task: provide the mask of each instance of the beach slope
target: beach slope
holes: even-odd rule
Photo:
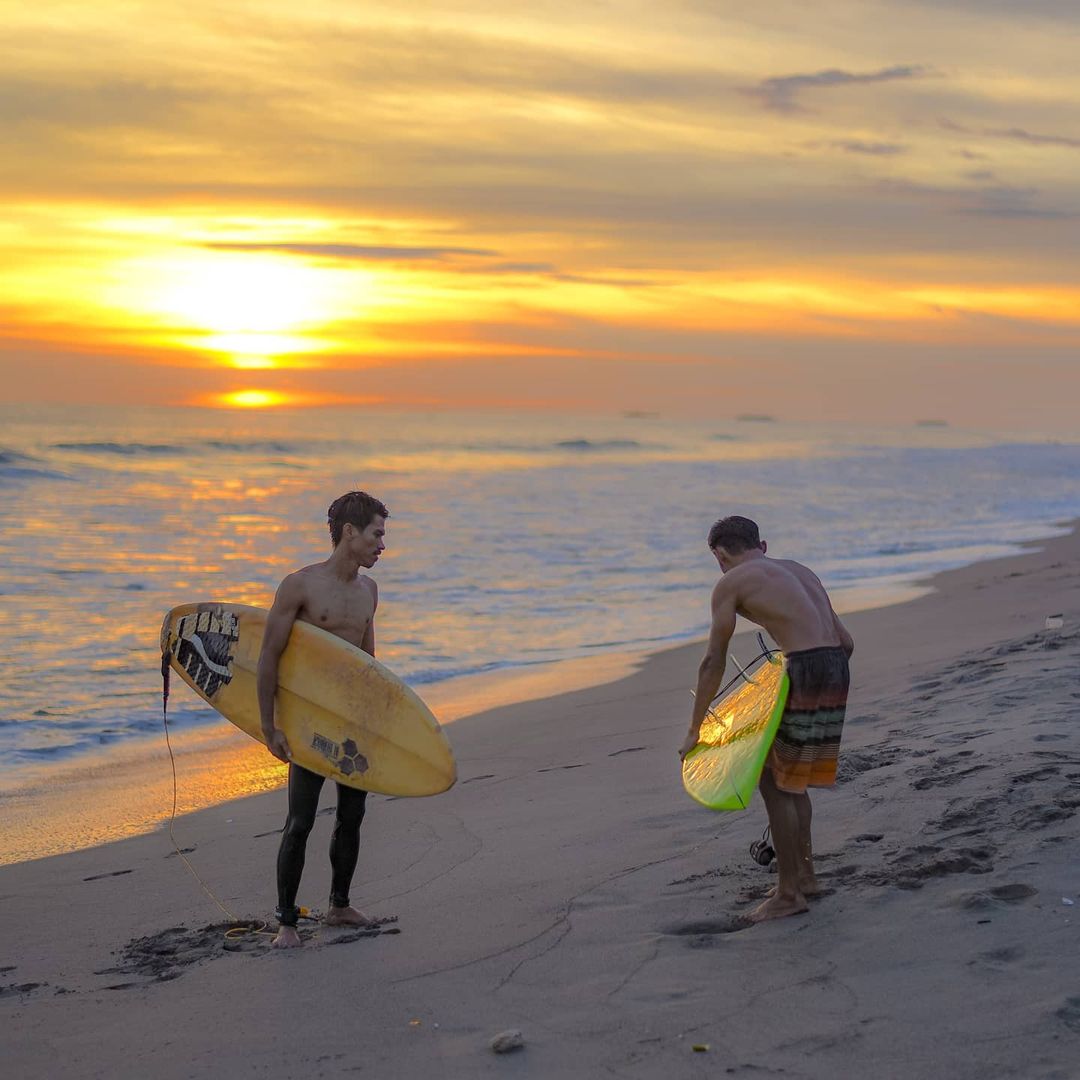
[[[1080,1057],[1080,870],[1075,859],[1080,830],[1080,538],[1075,531],[1018,555],[939,575],[930,594],[906,604],[852,615],[854,684],[837,788],[815,795],[815,837],[825,894],[805,915],[745,929],[738,919],[776,879],[746,854],[766,823],[760,801],[743,814],[716,815],[692,803],[680,787],[676,749],[684,736],[700,645],[661,652],[621,681],[471,717],[451,727],[461,781],[443,797],[415,800],[371,797],[353,901],[386,923],[369,934],[308,924],[302,951],[272,953],[266,936],[224,937],[225,914],[191,875],[164,832],[0,869],[5,926],[0,954],[0,1013],[6,1069],[19,1078],[153,1076],[158,1080],[212,1077],[687,1077],[1072,1077]],[[203,882],[231,915],[269,920],[273,905],[273,867],[285,796],[280,790],[179,818],[175,833]],[[325,905],[330,814],[324,812],[310,841],[301,904]],[[492,1034],[519,1028],[525,1048],[499,1057],[487,1047]],[[734,649],[743,660],[756,650],[744,639]]]

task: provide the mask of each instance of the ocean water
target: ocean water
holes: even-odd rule
[[[195,599],[227,599],[267,606],[285,573],[329,554],[325,509],[336,495],[361,486],[389,506],[388,551],[373,572],[379,582],[378,655],[422,692],[441,681],[619,651],[650,649],[702,635],[707,627],[709,589],[719,573],[703,539],[713,519],[726,512],[756,517],[773,554],[804,560],[821,575],[841,608],[847,596],[903,587],[938,570],[1008,553],[1020,541],[1054,535],[1062,521],[1080,516],[1080,444],[924,427],[869,430],[763,422],[678,423],[660,418],[380,412],[345,409],[252,412],[181,409],[82,410],[5,406],[0,413],[0,777],[144,739],[161,739],[158,627],[167,608]],[[181,729],[222,723],[213,711],[181,688],[170,705],[170,719]]]

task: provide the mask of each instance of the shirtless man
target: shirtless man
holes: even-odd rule
[[[728,645],[739,614],[764,627],[785,654],[791,689],[777,736],[768,756],[759,786],[766,807],[779,869],[777,889],[747,917],[754,922],[806,912],[807,898],[820,892],[812,861],[810,786],[832,786],[835,777],[849,683],[848,661],[854,649],[853,640],[833,609],[822,583],[808,568],[794,561],[768,558],[756,524],[745,517],[731,516],[717,521],[710,530],[708,544],[724,573],[712,595],[712,624],[706,655],[701,663],[689,733],[678,753],[683,759],[698,742],[701,725],[724,677]]]
[[[375,655],[374,618],[379,596],[374,580],[358,572],[373,567],[384,549],[385,524],[389,513],[380,500],[357,490],[340,497],[330,505],[327,518],[334,551],[326,561],[307,566],[287,576],[281,583],[268,618],[258,666],[257,685],[263,735],[272,754],[289,764],[288,812],[277,859],[278,910],[279,929],[272,945],[277,948],[299,947],[297,894],[304,865],[307,838],[313,826],[324,778],[291,762],[287,738],[274,722],[279,660],[296,620],[318,626]],[[348,894],[359,852],[359,832],[364,815],[367,792],[338,784],[336,817],[330,848],[332,879],[329,907],[324,922],[330,925],[370,925],[373,921],[350,905]]]

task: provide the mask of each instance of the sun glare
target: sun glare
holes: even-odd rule
[[[130,267],[116,297],[128,310],[141,309],[156,316],[170,340],[204,353],[213,353],[223,364],[240,369],[270,369],[285,366],[304,366],[301,357],[335,348],[339,343],[326,339],[325,329],[346,313],[351,317],[364,310],[371,295],[371,273],[351,267],[345,272],[305,262],[295,257],[237,252],[210,252],[175,256]]]
[[[217,396],[217,402],[224,406],[234,408],[264,408],[284,405],[290,401],[287,395],[272,391],[248,389],[225,393]]]

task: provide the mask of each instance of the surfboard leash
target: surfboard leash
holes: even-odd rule
[[[233,925],[223,934],[226,940],[249,933],[272,935],[265,922],[241,920],[220,901],[198,873],[179,845],[174,834],[174,824],[177,810],[178,788],[175,759],[172,749],[168,726],[167,708],[170,691],[170,659],[167,651],[163,651],[161,669],[163,683],[162,696],[163,724],[172,772],[172,808],[168,828],[168,833],[176,854],[180,858],[207,896],[225,915]]]
[[[733,655],[728,656],[739,670],[737,674],[720,688],[712,699],[712,704],[725,695],[729,689],[742,679],[754,686],[754,681],[746,669],[761,659],[771,660],[772,656],[780,654],[781,650],[772,648],[767,645],[762,633],[758,632],[756,635],[761,651],[747,663],[745,669]]]

